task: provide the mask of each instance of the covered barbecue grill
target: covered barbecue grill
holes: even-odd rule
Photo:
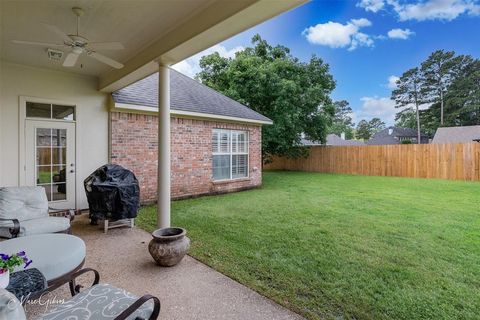
[[[99,219],[108,221],[113,220],[132,219],[136,217],[140,204],[140,191],[138,181],[132,172],[118,165],[110,164],[106,164],[96,170],[88,177],[84,181],[84,185],[89,206],[90,218],[92,224],[96,224]]]

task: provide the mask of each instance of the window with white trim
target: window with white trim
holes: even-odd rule
[[[248,177],[249,138],[248,131],[244,131],[220,129],[213,129],[212,141],[213,161],[213,180],[228,180]]]

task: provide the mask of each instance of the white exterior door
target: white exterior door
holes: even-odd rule
[[[76,170],[75,165],[75,123],[69,122],[41,120],[27,120],[25,130],[25,176],[27,185],[31,185],[42,186],[46,191],[47,197],[52,208],[61,209],[75,208],[75,174]]]

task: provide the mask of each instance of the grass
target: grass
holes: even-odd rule
[[[480,184],[450,181],[383,177],[374,177],[288,172],[265,172],[263,188],[225,195],[199,198],[174,202],[172,206],[173,225],[185,226],[192,241],[190,255],[251,288],[310,319],[352,318],[357,319],[471,319],[480,317]],[[143,207],[137,221],[138,225],[152,232],[155,225],[155,207]]]

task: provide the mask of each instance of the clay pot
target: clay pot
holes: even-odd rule
[[[154,260],[161,266],[170,267],[179,263],[188,251],[190,244],[190,239],[186,235],[186,230],[182,228],[170,227],[172,228],[164,228],[156,230],[152,233],[152,239],[149,244],[149,251]]]

